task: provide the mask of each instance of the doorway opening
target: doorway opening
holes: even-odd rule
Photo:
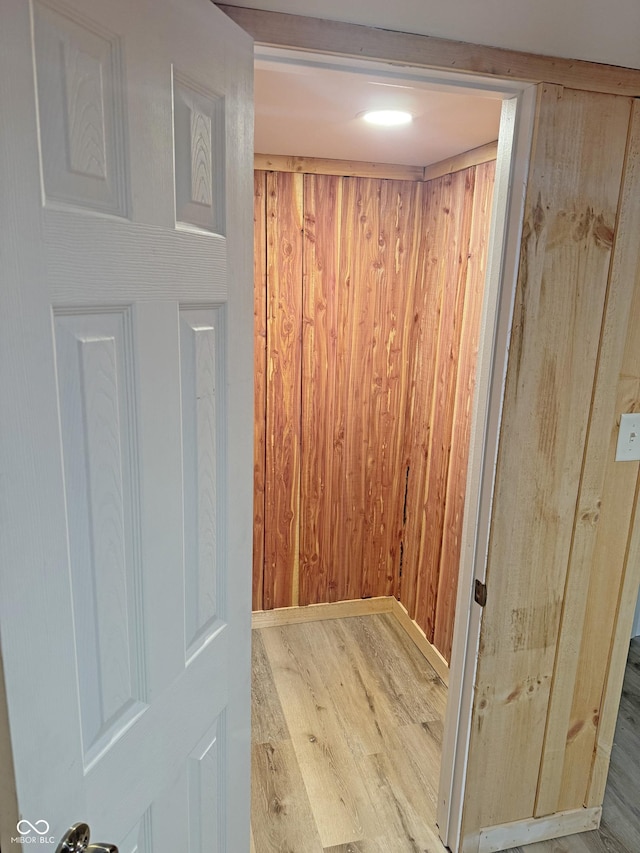
[[[376,612],[394,615],[450,688],[438,801],[439,836],[454,850],[460,822],[467,738],[480,613],[471,596],[474,579],[482,580],[524,195],[512,189],[525,186],[533,122],[534,86],[265,48],[256,53],[256,480],[254,572],[254,625],[263,626]],[[388,104],[392,95],[407,104],[418,94],[467,105],[467,144],[456,140],[446,156],[424,152],[424,159],[408,163],[397,134],[391,149],[378,143],[379,156],[352,142],[337,117],[314,125],[312,95],[329,116],[346,96],[349,79]],[[283,105],[273,93],[285,79],[309,98],[304,115],[292,99]],[[261,115],[271,118],[272,142],[262,145]],[[352,128],[363,123],[352,108]],[[296,141],[296,123],[308,125]]]

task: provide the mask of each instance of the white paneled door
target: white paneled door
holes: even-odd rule
[[[250,577],[252,522],[252,41],[207,0],[1,0],[0,25],[0,632],[6,706],[0,713],[2,851],[56,848],[67,827],[82,820],[90,825],[92,840],[111,842],[123,853],[245,853],[249,848],[249,779]]]

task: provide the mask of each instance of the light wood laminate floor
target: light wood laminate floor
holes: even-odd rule
[[[252,853],[440,853],[445,853],[434,826],[446,688],[391,614],[379,614],[253,630]],[[618,744],[620,732],[638,746],[634,753],[640,757],[640,734],[635,720],[640,718],[640,647],[635,662],[630,660],[615,748],[623,753],[615,783],[609,787],[601,831],[517,849],[530,853],[639,853],[638,773],[629,757],[629,747]],[[635,791],[628,775],[635,772]]]

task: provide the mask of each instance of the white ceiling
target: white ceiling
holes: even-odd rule
[[[361,24],[386,29],[427,35],[542,54],[607,63],[614,65],[640,68],[640,0],[450,0],[381,0],[224,0],[228,5],[243,6]]]
[[[501,105],[499,97],[438,90],[423,81],[395,79],[381,73],[356,73],[340,69],[287,64],[258,58],[255,75],[255,149],[257,153],[354,160],[407,165],[425,166],[497,139]],[[374,127],[363,121],[360,114],[367,109],[405,109],[415,116],[411,125],[391,128]]]

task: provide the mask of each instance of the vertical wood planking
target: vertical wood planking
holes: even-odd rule
[[[637,484],[633,510],[631,518],[630,533],[623,577],[620,586],[615,628],[613,633],[600,713],[600,721],[597,733],[589,783],[585,799],[585,807],[604,802],[608,780],[608,775],[614,740],[619,714],[625,676],[625,662],[629,647],[629,641],[640,582],[640,478]],[[628,760],[635,761],[636,755],[630,755]],[[637,662],[633,665],[637,668]]]
[[[572,91],[544,84],[540,98],[535,149],[532,155],[502,424],[487,574],[488,600],[483,618],[471,738],[464,823],[465,836],[484,828],[533,816],[566,574],[570,554],[572,523],[576,507],[595,371],[630,111],[628,98]],[[500,778],[501,785],[488,785],[485,781]]]
[[[636,567],[628,565],[629,532],[634,518],[634,503],[638,477],[638,463],[614,461],[620,413],[640,411],[640,338],[635,320],[640,314],[640,250],[637,238],[640,226],[640,112],[635,101],[630,133],[594,395],[568,576],[539,787],[537,809],[540,814],[584,805],[600,722],[606,682],[620,606],[620,596],[627,570],[638,578]],[[626,639],[631,634],[632,607],[627,608]],[[624,672],[627,643],[622,654],[618,653],[618,664]],[[612,742],[608,739],[607,761]]]
[[[302,450],[304,459],[301,482],[301,508],[300,599],[302,604],[336,601],[337,577],[342,568],[342,561],[335,566],[335,553],[344,553],[345,537],[343,503],[340,498],[344,437],[344,395],[337,392],[340,381],[344,381],[344,339],[338,332],[338,300],[335,295],[339,288],[341,215],[343,178],[335,176],[318,177],[305,175],[305,234],[303,311]]]
[[[470,234],[475,209],[478,251],[485,252],[478,213],[486,213],[488,230],[491,190],[488,184],[480,188],[479,207],[474,208],[474,168],[427,183],[305,174],[303,189],[294,189],[292,175],[267,173],[267,297],[256,294],[256,317],[261,297],[269,304],[267,372],[276,367],[283,352],[287,361],[286,395],[268,391],[266,501],[264,593],[255,595],[255,607],[275,607],[273,589],[280,585],[280,606],[292,605],[298,561],[293,518],[298,509],[289,478],[270,486],[269,479],[278,476],[277,464],[289,458],[287,430],[296,430],[289,418],[299,418],[299,604],[305,604],[395,594],[415,617],[418,595],[423,623],[435,631],[438,593],[444,594],[439,626],[442,647],[447,648],[453,628],[453,611],[466,466],[470,408],[477,343],[477,314],[482,297],[482,280],[476,288],[480,303],[471,305],[467,282],[476,263],[483,279],[483,259],[474,259],[467,273]],[[278,317],[273,309],[278,300],[288,300],[299,261],[277,270],[278,230],[288,230],[304,208],[304,242],[296,303],[282,303]],[[274,324],[284,317],[301,322],[301,378],[295,375],[292,354],[278,344]],[[447,578],[439,582],[443,525],[448,525],[443,554]],[[259,382],[260,332],[256,324],[256,375]],[[294,387],[301,387],[301,410],[290,397]],[[269,511],[281,524],[277,532],[269,532]],[[464,422],[454,428],[455,406]],[[462,325],[473,339],[461,343]],[[271,432],[277,423],[285,445]],[[449,473],[449,453],[454,440],[453,467]],[[455,506],[447,510],[448,495],[455,495]],[[483,176],[494,169],[490,164],[481,167]],[[288,531],[284,523],[287,507],[291,524]],[[289,224],[275,222],[280,211]],[[456,403],[456,376],[462,382]],[[259,541],[259,518],[256,514],[256,537]],[[256,411],[262,405],[256,390]]]
[[[486,263],[495,173],[495,160],[475,167],[475,177],[463,315],[461,319],[460,342],[451,433],[451,443],[445,501],[435,618],[434,645],[449,662],[451,655],[464,509],[476,367],[486,271]]]
[[[288,173],[267,173],[267,348],[265,526],[265,574],[263,594],[264,609],[298,604],[298,567],[300,475],[301,379],[302,257],[303,175]]]
[[[254,510],[252,610],[263,610],[263,590],[265,555],[265,529],[264,524],[265,500],[266,424],[267,311],[267,256],[266,233],[266,171],[255,171],[254,176]]]
[[[446,233],[445,222],[439,214],[446,205],[444,180],[439,179],[423,185],[422,192],[421,215],[415,238],[419,243],[419,264],[415,281],[409,351],[410,386],[406,407],[408,470],[404,518],[403,553],[403,570],[400,586],[400,599],[411,617],[415,620],[418,588],[422,570],[424,549],[424,493],[430,459],[430,445],[434,383],[440,321],[445,285],[443,277],[437,274]]]
[[[302,530],[303,601],[310,602],[386,595],[396,591],[400,557],[405,460],[403,415],[408,384],[406,365],[411,289],[418,257],[418,243],[409,236],[418,216],[417,201],[421,191],[418,183],[308,176],[306,187],[305,318],[303,404],[305,468],[302,493]]]
[[[348,452],[355,465],[347,474],[357,487],[350,496],[354,535],[350,544],[360,544],[351,551],[354,565],[360,560],[362,569],[360,593],[362,597],[391,594],[396,591],[399,571],[406,464],[403,413],[409,380],[406,363],[408,331],[417,247],[408,230],[415,225],[417,183],[357,179],[352,185],[355,193],[352,215],[345,225],[345,239],[349,229],[354,236],[352,250],[345,248],[346,276],[354,290],[350,382],[347,401],[351,412],[347,422]]]
[[[455,389],[464,301],[473,200],[475,168],[437,179],[443,183],[442,206],[438,212],[442,230],[438,243],[438,264],[426,269],[426,275],[436,274],[443,289],[441,304],[437,351],[434,367],[434,380],[427,455],[427,471],[422,500],[422,538],[415,618],[432,643],[434,638],[446,493],[455,398]],[[416,422],[413,426],[422,432],[423,426]]]

